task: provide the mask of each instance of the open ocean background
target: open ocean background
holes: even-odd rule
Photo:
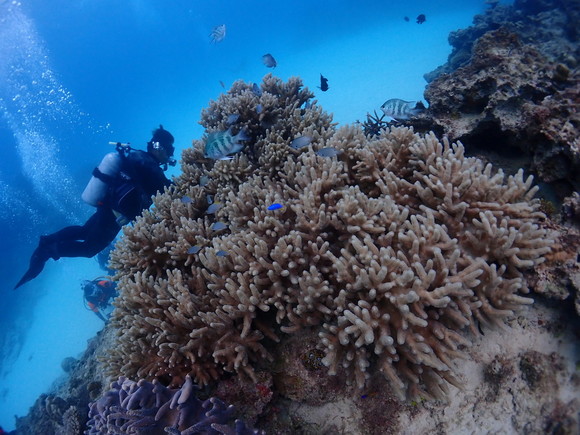
[[[0,426],[9,431],[15,428],[15,415],[22,417],[40,394],[48,392],[52,384],[65,374],[60,365],[64,357],[78,357],[90,339],[103,327],[103,322],[84,307],[80,282],[104,274],[94,258],[50,260],[40,276],[16,291],[11,290],[22,275],[41,234],[51,233],[67,225],[83,223],[95,210],[79,199],[93,169],[111,148],[109,141],[131,142],[134,148],[144,149],[153,129],[161,123],[176,137],[176,157],[204,132],[198,124],[201,110],[239,79],[258,83],[269,71],[286,81],[290,76],[300,76],[324,109],[341,125],[364,119],[388,99],[422,100],[426,83],[422,75],[445,63],[452,49],[446,40],[451,31],[470,26],[474,15],[488,8],[484,0],[380,0],[302,0],[284,1],[250,0],[239,2],[232,0],[0,0],[0,277]],[[209,32],[220,23],[228,27],[225,40],[210,45]],[[270,52],[279,63],[275,69],[265,68],[260,57]],[[330,80],[328,93],[318,90],[320,73]],[[417,15],[426,14],[426,23],[416,24]],[[179,174],[179,165],[168,173]]]

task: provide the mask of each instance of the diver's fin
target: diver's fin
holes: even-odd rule
[[[35,278],[40,274],[44,267],[44,262],[40,263],[38,263],[33,266],[34,265],[32,265],[16,285],[13,290],[15,290],[26,283]]]
[[[29,268],[21,279],[14,288],[14,290],[18,288],[33,279],[37,277],[42,271],[46,262],[51,256],[51,250],[49,246],[45,245],[39,244],[39,246],[34,252],[30,260]]]
[[[42,271],[44,267],[46,260],[42,260],[39,258],[33,255],[29,269],[27,271],[13,289],[16,289],[33,279],[37,277]]]

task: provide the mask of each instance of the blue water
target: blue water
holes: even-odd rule
[[[94,211],[79,198],[94,166],[110,148],[108,141],[131,142],[134,147],[143,148],[152,130],[161,123],[176,136],[177,155],[204,131],[198,124],[201,109],[222,92],[237,79],[258,83],[268,71],[285,80],[299,75],[321,104],[341,124],[362,120],[389,98],[421,100],[426,83],[422,76],[445,62],[451,50],[446,40],[450,31],[469,26],[474,15],[485,10],[484,0],[395,1],[309,0],[278,1],[188,0],[0,0],[0,208],[2,300],[0,307],[0,426],[9,431],[15,427],[14,415],[24,416],[38,395],[49,390],[53,381],[64,374],[59,364],[66,357],[80,355],[89,340],[104,324],[83,306],[80,281],[102,274],[95,259],[63,259],[49,262],[40,277],[16,291],[11,290],[25,270],[39,235],[53,232],[66,225],[83,222]],[[226,23],[227,37],[219,44],[210,44],[208,36],[213,26]],[[263,65],[260,58],[270,52],[279,64],[273,71]],[[316,88],[321,73],[329,79],[330,90],[324,93]],[[422,12],[428,20],[419,26],[414,18]],[[169,174],[179,174],[178,166]]]

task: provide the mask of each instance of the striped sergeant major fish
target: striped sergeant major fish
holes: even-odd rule
[[[229,130],[210,133],[206,141],[204,151],[204,157],[216,160],[229,160],[234,157],[229,156],[238,152],[245,146],[239,142],[242,141],[249,140],[250,138],[242,129],[237,135],[232,135],[230,127]]]
[[[399,99],[389,99],[381,106],[381,110],[383,111],[386,116],[393,118],[397,120],[405,120],[421,112],[424,106],[420,103],[413,101],[407,101]]]
[[[227,25],[223,24],[214,27],[209,35],[211,43],[218,43],[224,40],[226,35],[226,26]]]

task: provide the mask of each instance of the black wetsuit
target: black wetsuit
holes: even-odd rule
[[[97,207],[96,211],[83,226],[70,226],[52,234],[40,237],[39,245],[32,255],[29,269],[16,286],[16,288],[36,277],[42,270],[46,261],[50,258],[57,260],[62,257],[92,257],[108,246],[114,239],[121,228],[118,217],[113,210],[124,217],[126,222],[134,220],[142,211],[151,205],[151,196],[172,183],[166,177],[157,160],[149,153],[138,150],[131,150],[127,156],[123,156],[123,161],[119,175],[110,183],[108,195],[103,204]],[[120,199],[121,195],[125,195],[123,200]]]

